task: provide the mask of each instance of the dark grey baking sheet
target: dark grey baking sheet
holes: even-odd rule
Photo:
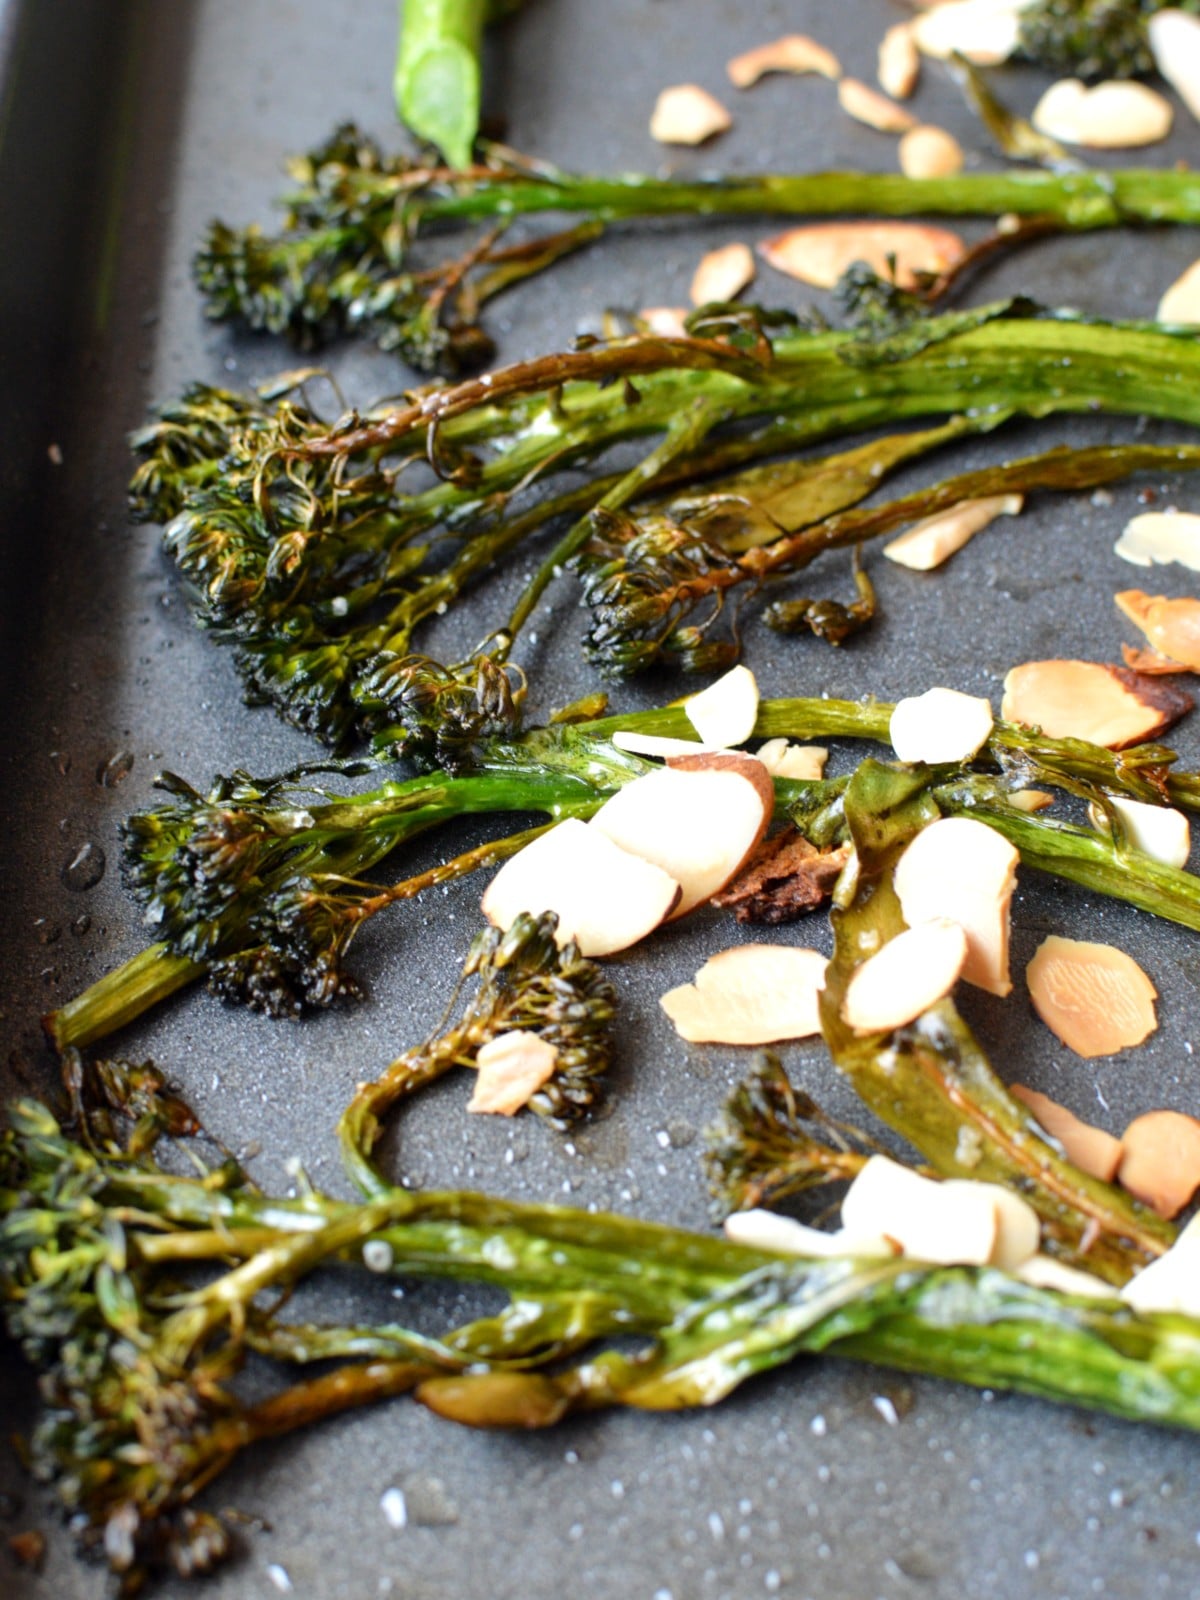
[[[285,153],[309,146],[349,115],[389,141],[393,5],[333,6],[309,0],[9,0],[0,6],[0,662],[3,684],[0,1019],[4,1094],[51,1083],[37,1015],[142,946],[144,936],[117,880],[115,826],[165,765],[198,781],[239,764],[272,771],[313,753],[302,736],[241,705],[231,662],[195,632],[151,531],[126,525],[124,436],[149,402],[195,377],[244,385],[295,362],[288,350],[205,325],[187,267],[206,219],[267,219]],[[1200,1595],[1200,1492],[1192,1437],[824,1360],[796,1364],[704,1414],[596,1417],[535,1437],[470,1434],[402,1401],[254,1452],[213,1487],[208,1502],[258,1519],[210,1595],[431,1600],[718,1600],[779,1593],[799,1600]],[[776,78],[736,97],[723,78],[728,54],[787,30],[809,30],[870,79],[878,35],[900,12],[884,0],[739,4],[729,0],[536,0],[492,44],[493,98],[518,149],[596,170],[891,166],[894,142],[840,117],[827,82]],[[994,698],[1012,662],[1051,653],[1112,660],[1125,636],[1110,596],[1143,579],[1110,553],[1138,491],[1119,487],[1109,503],[1047,498],[977,541],[936,578],[885,570],[879,625],[840,652],[747,628],[747,653],[765,692],[898,695],[942,682]],[[698,1135],[746,1064],[736,1050],[684,1047],[663,1023],[656,997],[731,938],[731,925],[705,913],[613,964],[623,1015],[613,1114],[564,1141],[536,1124],[466,1117],[457,1085],[432,1095],[401,1126],[396,1169],[418,1182],[469,1185],[705,1225]],[[253,1170],[266,1186],[287,1184],[286,1158],[299,1156],[318,1185],[341,1186],[330,1129],[351,1087],[433,1024],[478,914],[470,882],[374,925],[357,952],[371,998],[363,1006],[289,1027],[235,1012],[192,992],[126,1034],[124,1053],[155,1058],[179,1079],[213,1130],[236,1147],[262,1146]],[[1161,1032],[1138,1053],[1090,1066],[1067,1058],[1020,998],[963,1002],[1002,1067],[1111,1127],[1157,1104],[1195,1111],[1199,1095],[1192,1041],[1200,968],[1195,938],[1120,908],[1025,879],[1013,916],[1017,971],[1049,929],[1111,939],[1138,955],[1161,990]],[[496,320],[505,359],[560,346],[607,305],[678,304],[703,249],[775,228],[744,222],[629,230],[504,303]],[[973,285],[975,299],[1022,289],[1094,312],[1143,316],[1198,249],[1191,231],[1077,238],[1037,247]],[[78,1562],[52,1507],[0,1446],[0,1594],[73,1600],[103,1593],[103,1574]],[[549,598],[525,647],[536,714],[587,688],[574,593],[564,583]],[[735,106],[737,127],[711,151],[668,155],[645,132],[656,89],[684,79],[705,84]],[[398,390],[406,376],[386,357],[343,349],[329,359],[351,401]],[[927,69],[917,104],[922,116],[955,129],[984,164],[983,142],[943,72]],[[2,1350],[0,1435],[28,1425],[30,1375]],[[790,1048],[788,1068],[834,1109],[851,1109],[819,1048]],[[41,1577],[10,1565],[4,1538],[34,1524],[51,1540]],[[61,871],[85,842],[104,850],[109,870],[88,892],[68,889]],[[447,650],[468,646],[498,612],[489,598],[429,642]],[[1135,424],[1100,421],[1037,428],[1038,440],[1128,437]],[[765,300],[801,306],[809,293],[764,270],[756,292]],[[1195,156],[1196,128],[1186,117],[1154,162]],[[618,692],[623,707],[682,692],[663,680]],[[125,782],[106,788],[97,775],[119,751],[134,758]],[[404,1493],[408,1525],[393,1529],[380,1506],[389,1488]],[[844,563],[818,568],[824,591],[847,591]],[[1027,108],[1038,82],[1014,71],[1010,94]],[[1188,575],[1166,568],[1147,582],[1183,594]],[[1184,484],[1159,488],[1159,503],[1189,504]],[[1200,757],[1194,728],[1177,737],[1189,765]],[[786,938],[823,941],[824,929],[799,927]]]

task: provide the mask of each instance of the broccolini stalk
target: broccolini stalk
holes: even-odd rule
[[[419,137],[437,146],[454,168],[468,168],[478,130],[481,93],[481,52],[484,21],[515,9],[520,0],[401,0],[399,45],[394,78],[394,91],[398,116]]]
[[[837,1065],[869,1108],[912,1143],[941,1174],[1003,1182],[1021,1191],[1041,1216],[1046,1249],[1087,1265],[1099,1275],[1119,1284],[1169,1246],[1176,1230],[1118,1189],[1073,1168],[1037,1131],[1026,1110],[1009,1095],[949,998],[941,1001],[908,1026],[884,1033],[858,1034],[842,1019],[842,1004],[850,978],[867,953],[894,937],[905,927],[891,877],[900,855],[917,832],[938,815],[931,769],[899,769],[868,760],[860,765],[845,793],[844,811],[859,863],[852,898],[831,913],[835,943],[820,1006],[822,1032]],[[975,1137],[963,1139],[964,1127],[973,1129]]]
[[[1200,422],[1200,353],[1191,337],[1143,325],[1091,322],[1006,303],[881,330],[770,333],[771,323],[752,311],[697,319],[687,339],[637,338],[536,359],[326,427],[309,408],[288,395],[269,405],[199,390],[140,436],[135,501],[144,513],[170,516],[165,544],[193,588],[202,625],[232,643],[251,698],[270,701],[291,721],[337,745],[375,734],[415,754],[421,743],[405,731],[413,631],[423,618],[453,602],[465,584],[557,517],[570,517],[569,530],[480,655],[447,670],[462,689],[488,670],[498,691],[521,622],[555,568],[587,534],[583,513],[676,495],[688,481],[797,446],[911,419],[965,415],[979,429],[1010,415],[1099,410]],[[794,546],[785,538],[731,561],[703,556],[691,534],[656,538],[625,579],[620,569],[601,579],[597,604],[614,607],[611,648],[605,626],[595,647],[614,672],[638,666],[673,631],[683,636],[661,646],[700,666],[724,660],[729,648],[676,617],[676,591],[696,566],[700,593],[771,573],[826,543],[854,541],[872,526],[869,516]],[[573,466],[636,440],[646,452],[631,470],[522,506],[521,498]],[[1012,465],[1012,483],[1100,482],[1126,469],[1120,456],[1099,454]],[[418,459],[431,462],[442,481],[407,493],[399,480]],[[463,541],[440,567],[428,563],[438,534]],[[851,506],[858,494],[851,465],[830,461]],[[1125,460],[1190,465],[1188,451]],[[180,441],[181,419],[195,410],[196,439]]]
[[[309,347],[341,332],[363,332],[430,371],[485,357],[490,345],[474,317],[484,292],[469,293],[469,272],[493,247],[488,240],[422,267],[421,235],[451,221],[483,223],[545,213],[583,213],[592,232],[609,221],[657,215],[1010,215],[1066,230],[1200,220],[1200,178],[1188,171],[1149,169],[1050,173],[1023,169],[919,179],[898,174],[849,172],[689,179],[575,174],[523,161],[508,150],[490,149],[483,164],[468,168],[461,139],[448,169],[384,153],[350,124],[341,126],[323,146],[292,163],[287,224],[276,238],[215,222],[196,257],[195,272],[211,318],[237,320],[252,328],[289,333]],[[479,0],[412,0],[421,10],[477,6]],[[529,267],[535,270],[555,259],[554,246],[533,244]],[[467,274],[468,293],[458,294]]]

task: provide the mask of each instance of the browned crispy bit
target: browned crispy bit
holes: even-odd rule
[[[777,925],[797,919],[827,902],[851,850],[848,844],[832,850],[819,850],[792,826],[762,841],[742,872],[713,899],[718,906],[733,910],[738,922]]]
[[[47,1549],[45,1536],[39,1530],[28,1530],[9,1537],[8,1548],[17,1564],[33,1572],[40,1572],[43,1566]]]

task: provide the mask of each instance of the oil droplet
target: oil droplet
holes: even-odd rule
[[[91,916],[87,913],[82,913],[71,923],[71,933],[77,937],[81,937],[91,930]]]
[[[61,936],[61,927],[45,918],[36,918],[33,924],[34,931],[39,942],[44,945],[50,945],[56,942]]]
[[[116,788],[132,771],[135,761],[134,753],[128,750],[122,749],[112,755],[107,762],[101,764],[97,770],[97,782],[103,787]]]
[[[77,892],[84,892],[96,886],[102,880],[106,866],[105,853],[99,846],[89,841],[80,846],[61,871],[61,880],[68,889]]]

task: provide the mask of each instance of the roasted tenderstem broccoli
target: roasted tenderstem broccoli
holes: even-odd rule
[[[1086,78],[1127,78],[1154,71],[1156,64],[1148,42],[1145,23],[1153,14],[1168,7],[1194,13],[1200,10],[1196,0],[1035,0],[1020,10],[1018,56],[1050,72]]]

